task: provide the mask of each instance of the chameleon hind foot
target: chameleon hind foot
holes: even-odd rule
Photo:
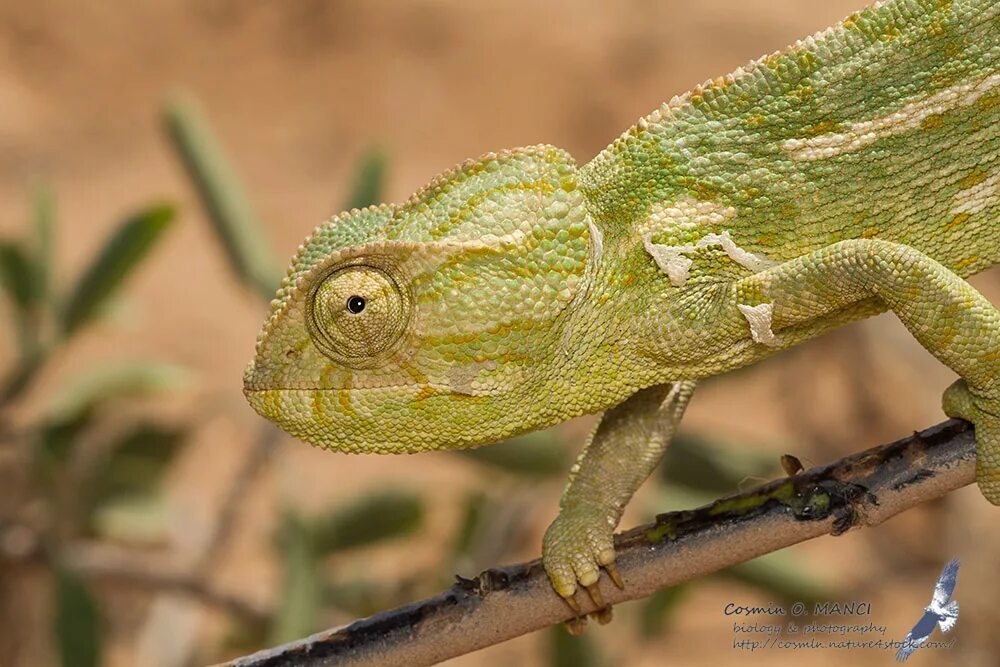
[[[595,619],[602,624],[611,620],[611,607],[605,602],[598,586],[601,569],[605,569],[616,586],[623,587],[623,582],[614,562],[615,554],[611,529],[603,515],[598,512],[581,511],[562,512],[548,528],[543,539],[543,565],[556,591],[567,603],[575,613],[580,614],[582,610],[575,596],[580,587],[585,588],[597,610]]]
[[[970,422],[975,426],[976,448],[976,482],[983,496],[993,505],[1000,505],[1000,398],[979,396],[976,391],[970,388],[964,380],[960,379],[953,383],[945,392],[943,398],[943,410],[949,417],[962,419]]]

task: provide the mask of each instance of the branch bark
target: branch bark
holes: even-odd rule
[[[653,523],[637,527],[616,536],[617,564],[626,586],[619,590],[604,576],[599,583],[605,600],[613,604],[647,596],[659,589],[675,585],[821,535],[838,535],[854,527],[873,526],[921,502],[935,498],[975,481],[975,438],[971,425],[953,419],[899,441],[860,452],[823,467],[817,467],[696,509],[665,513]],[[510,639],[571,618],[573,613],[551,588],[539,560],[488,570],[472,580],[459,577],[456,585],[436,596],[224,664],[228,667],[302,667],[398,665],[428,665]],[[596,611],[586,595],[577,595],[586,612]]]

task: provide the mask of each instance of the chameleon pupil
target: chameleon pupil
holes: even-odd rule
[[[365,298],[357,295],[354,295],[349,298],[347,302],[347,309],[354,314],[358,314],[362,312],[366,306],[366,302]]]

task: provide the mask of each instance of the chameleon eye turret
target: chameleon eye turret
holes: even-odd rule
[[[410,318],[411,300],[400,276],[387,262],[377,262],[382,265],[355,264],[333,268],[327,277],[317,282],[307,300],[306,324],[313,342],[323,354],[340,363],[353,368],[365,368],[376,364],[395,349],[405,330]]]

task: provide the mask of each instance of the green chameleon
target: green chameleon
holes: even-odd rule
[[[439,175],[405,202],[345,212],[317,228],[292,261],[245,375],[245,393],[255,410],[300,439],[340,452],[404,453],[477,446],[584,414],[605,411],[570,474],[558,515],[543,539],[543,563],[556,591],[573,606],[580,585],[602,606],[596,585],[602,568],[621,586],[611,537],[627,502],[663,454],[699,379],[744,366],[844,324],[891,309],[923,346],[961,377],[943,395],[944,412],[976,425],[978,487],[989,502],[1000,505],[1000,312],[963,279],[1000,261],[1000,3],[995,0],[896,0],[875,5],[816,35],[675,98],[630,128],[581,168],[568,153],[546,144],[485,155]]]

